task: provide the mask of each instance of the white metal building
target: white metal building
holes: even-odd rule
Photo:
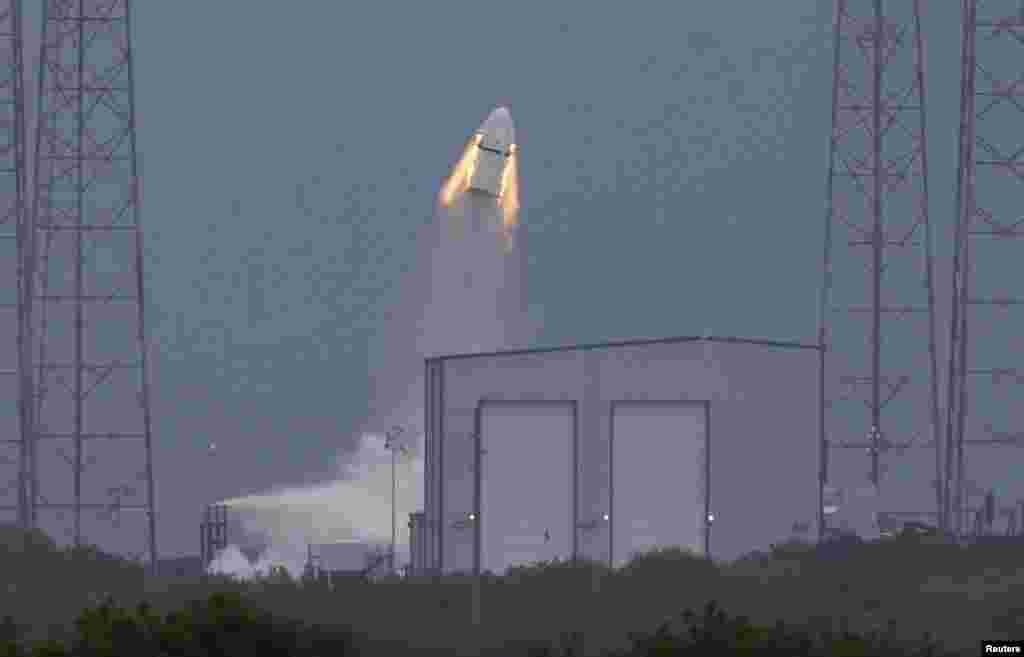
[[[816,537],[821,523],[819,381],[822,355],[817,346],[759,340],[690,337],[441,357],[426,360],[425,564],[436,572],[504,571],[509,565],[547,559],[581,557],[621,564],[636,550],[675,545],[725,560],[791,537],[798,526]]]

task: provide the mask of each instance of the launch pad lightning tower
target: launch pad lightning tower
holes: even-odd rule
[[[962,0],[961,94],[950,358],[946,425],[945,500],[944,515],[960,533],[968,529],[971,496],[980,501],[986,490],[967,476],[984,477],[1008,462],[1005,447],[1024,448],[1021,403],[1024,399],[1024,342],[1020,339],[1024,292],[1020,277],[1024,223],[1021,207],[1024,169],[1024,140],[1020,136],[1024,121],[1021,58],[1024,53],[1024,4],[1018,0]]]
[[[885,503],[912,504],[911,513],[941,508],[939,425],[931,231],[928,214],[928,177],[925,129],[926,110],[919,0],[896,0],[867,2],[836,0],[834,66],[823,284],[820,305],[819,340],[828,349],[822,384],[822,486],[865,487],[877,492]],[[934,448],[935,491],[908,489],[900,476],[887,470],[887,465],[920,461],[920,448]]]
[[[0,250],[0,265],[5,283],[0,310],[0,335],[2,360],[0,366],[0,402],[4,405],[0,415],[4,430],[0,448],[0,508],[6,513],[16,511],[19,525],[26,526],[30,523],[30,434],[28,422],[31,394],[28,354],[28,278],[25,268],[30,230],[26,208],[26,149],[21,0],[0,1]]]
[[[156,560],[153,472],[144,313],[143,252],[141,241],[129,0],[46,1],[43,6],[39,67],[30,237],[19,259],[29,279],[22,310],[31,348],[31,376],[22,378],[22,388],[30,391],[26,438],[20,457],[23,464],[22,524],[46,530],[58,543],[93,544],[107,551]]]

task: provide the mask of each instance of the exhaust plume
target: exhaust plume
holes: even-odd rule
[[[371,407],[359,431],[358,450],[338,455],[338,481],[318,485],[287,488],[223,501],[239,517],[246,531],[259,535],[271,546],[256,564],[249,564],[236,548],[219,556],[216,565],[247,578],[260,566],[280,565],[299,575],[307,556],[307,545],[349,540],[389,546],[391,538],[391,453],[385,446],[385,433],[398,430],[403,450],[396,453],[396,497],[397,535],[396,566],[404,562],[408,553],[408,514],[423,507],[424,358],[443,354],[488,351],[523,346],[533,332],[525,320],[523,253],[514,240],[519,224],[517,153],[509,110],[498,107],[472,136],[439,192],[434,220],[422,227],[417,242],[416,261],[400,288],[401,297],[388,315],[371,376]]]

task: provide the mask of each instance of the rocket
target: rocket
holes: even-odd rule
[[[423,427],[423,358],[445,354],[502,350],[526,346],[536,328],[526,309],[525,284],[525,245],[517,244],[519,198],[515,128],[508,107],[493,107],[476,129],[456,136],[462,149],[440,185],[433,220],[418,226],[416,266],[408,270],[401,285],[403,298],[384,327],[382,362],[375,368],[372,394],[375,410],[364,420],[363,432],[384,434],[389,426]]]
[[[499,107],[492,111],[474,135],[473,140],[476,150],[476,160],[468,185],[469,189],[500,198],[503,192],[503,179],[505,170],[509,166],[515,148],[514,141],[514,129],[510,113],[506,107]]]
[[[442,188],[439,196],[441,205],[447,207],[456,202],[463,194],[470,193],[491,197],[502,211],[504,224],[509,228],[514,227],[518,205],[518,189],[517,154],[514,136],[514,125],[508,107],[496,107],[487,117],[470,138],[462,154]]]

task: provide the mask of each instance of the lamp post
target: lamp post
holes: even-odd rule
[[[397,530],[396,519],[396,450],[406,451],[403,445],[402,447],[397,439],[404,433],[404,429],[399,426],[394,426],[386,433],[385,448],[391,452],[392,488],[391,521],[392,530],[390,551],[389,558],[389,571],[394,575],[395,569],[396,535]]]

